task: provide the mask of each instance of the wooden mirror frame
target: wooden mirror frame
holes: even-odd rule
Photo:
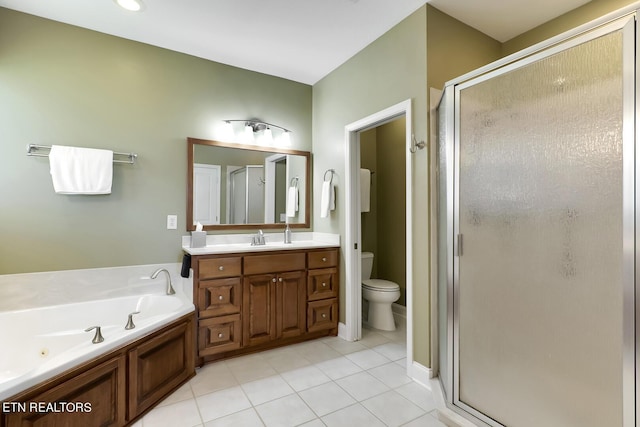
[[[306,160],[306,173],[304,190],[306,195],[305,200],[305,223],[292,223],[288,225],[292,228],[310,228],[311,192],[311,153],[306,151],[287,149],[232,143],[228,143],[211,140],[207,140],[189,137],[187,140],[187,202],[186,225],[187,231],[192,231],[196,229],[193,223],[193,184],[194,162],[194,145],[205,145],[226,148],[240,149],[272,153],[304,156]],[[263,229],[280,229],[284,227],[284,223],[274,223],[270,224],[262,223],[252,223],[248,224],[227,224],[203,225],[203,230],[229,230],[252,229],[260,228]]]

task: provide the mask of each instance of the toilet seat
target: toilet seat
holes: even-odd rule
[[[387,280],[379,279],[368,279],[362,281],[362,287],[369,290],[380,292],[395,292],[399,290],[399,284]]]

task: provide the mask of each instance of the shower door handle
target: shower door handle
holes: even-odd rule
[[[461,257],[463,252],[462,250],[463,238],[462,234],[458,234],[457,237],[457,256],[460,257]]]

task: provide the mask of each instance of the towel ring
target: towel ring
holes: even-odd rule
[[[298,177],[293,177],[290,182],[290,186],[293,187],[297,188],[298,187],[299,179]]]
[[[331,184],[334,174],[335,174],[335,170],[333,169],[328,169],[324,174],[323,181],[326,182],[327,180],[327,174],[330,173],[330,177],[329,181]]]

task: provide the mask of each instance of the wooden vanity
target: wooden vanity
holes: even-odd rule
[[[338,247],[192,255],[194,297],[197,316],[197,348],[196,363],[200,365],[212,361],[329,335],[336,335],[338,326],[339,264]]]

